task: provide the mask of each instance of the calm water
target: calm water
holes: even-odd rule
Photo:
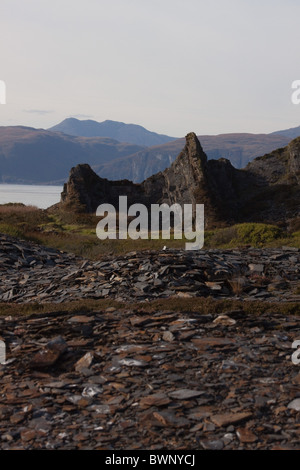
[[[20,202],[26,205],[33,205],[43,209],[47,208],[54,204],[58,203],[60,200],[60,196],[63,189],[63,186],[28,185],[0,184],[0,204],[5,204],[11,202]]]

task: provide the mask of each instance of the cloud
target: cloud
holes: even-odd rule
[[[27,110],[23,110],[23,112],[28,113],[41,115],[45,115],[48,114],[53,113],[53,110],[45,110],[33,109],[29,109]]]

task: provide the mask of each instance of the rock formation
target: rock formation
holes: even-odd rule
[[[78,165],[71,169],[69,181],[65,184],[61,199],[61,208],[74,210],[78,212],[94,212],[99,204],[106,203],[117,204],[119,195],[127,195],[128,199],[128,204],[138,203],[142,203],[148,206],[155,203],[165,203],[170,204],[177,203],[181,204],[188,203],[190,204],[200,202],[198,195],[199,185],[204,184],[207,158],[195,134],[191,133],[186,136],[186,146],[177,158],[168,169],[150,177],[140,184],[136,184],[127,180],[111,181],[100,177],[86,164]]]
[[[59,207],[63,210],[94,213],[100,204],[109,203],[117,207],[119,196],[126,195],[128,199],[128,204],[141,203],[148,207],[152,204],[204,204],[205,210],[206,227],[210,227],[238,222],[251,221],[279,222],[300,216],[299,202],[300,198],[300,138],[294,140],[286,147],[254,160],[243,170],[235,169],[228,159],[208,160],[195,133],[189,133],[186,137],[186,145],[175,161],[164,171],[150,177],[138,185],[127,180],[111,181],[100,177],[86,164],[78,165],[71,169],[69,180],[64,186]]]

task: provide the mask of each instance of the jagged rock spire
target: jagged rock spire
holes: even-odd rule
[[[236,170],[227,159],[208,160],[195,133],[191,132],[186,135],[186,145],[169,168],[150,177],[140,184],[135,184],[127,180],[111,181],[101,178],[87,165],[79,165],[71,170],[69,181],[65,184],[59,208],[79,212],[95,212],[99,204],[108,203],[118,207],[118,196],[128,196],[128,204],[141,203],[148,207],[152,204],[205,204],[205,227],[212,227],[222,223],[230,224],[238,222],[251,221],[275,222],[300,217],[300,189],[299,185],[300,175],[299,157],[300,153],[300,138],[293,141],[286,147],[254,160],[243,170]]]

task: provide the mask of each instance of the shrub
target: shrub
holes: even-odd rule
[[[212,248],[216,247],[229,248],[245,245],[260,246],[271,243],[285,237],[285,233],[281,228],[269,224],[255,223],[244,223],[229,227],[213,230],[215,231],[209,231],[205,233],[205,247],[208,248],[208,247]]]
[[[279,227],[271,225],[259,223],[246,223],[244,224],[240,224],[236,226],[238,239],[241,244],[249,244],[255,246],[262,245],[283,237],[284,233]]]
[[[0,223],[0,233],[3,233],[10,236],[17,238],[24,238],[24,232],[18,227],[3,223]]]
[[[216,230],[213,235],[210,239],[210,243],[215,246],[218,246],[227,245],[233,241],[231,240],[235,240],[237,236],[237,230],[236,226],[231,226],[233,227],[228,227]]]

